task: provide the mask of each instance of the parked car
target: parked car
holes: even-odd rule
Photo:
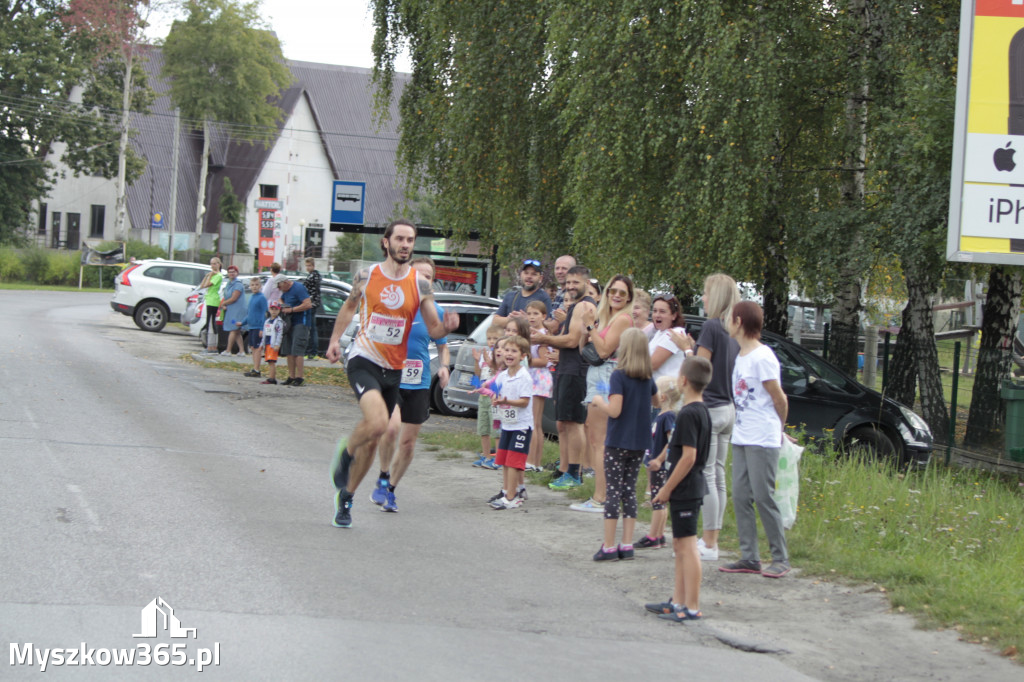
[[[136,262],[115,277],[115,289],[110,304],[113,310],[133,318],[136,325],[144,331],[160,332],[169,322],[179,322],[186,308],[186,297],[203,279],[210,267],[197,263],[157,259]]]
[[[932,451],[932,434],[923,419],[909,408],[864,386],[821,357],[777,334],[764,332],[761,340],[774,350],[780,362],[782,387],[789,400],[788,424],[801,426],[807,434],[818,439],[828,438],[847,448],[871,450],[879,456],[893,458],[901,465],[922,466],[927,464]],[[491,321],[487,318],[464,342],[457,357],[447,393],[450,402],[471,408],[477,404],[477,395],[471,393],[474,364],[472,349],[484,346]],[[686,315],[687,331],[696,338],[705,318]],[[546,434],[556,432],[548,409],[553,408],[554,401],[548,400],[545,405],[543,430]]]

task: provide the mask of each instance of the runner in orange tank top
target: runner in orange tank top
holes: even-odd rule
[[[331,477],[336,490],[334,526],[346,528],[351,527],[351,508],[355,491],[371,465],[380,438],[384,433],[398,399],[403,364],[406,358],[408,336],[413,319],[419,310],[430,338],[441,338],[458,326],[459,319],[456,313],[445,313],[441,319],[438,315],[430,282],[420,277],[409,265],[416,237],[416,228],[410,221],[398,220],[388,225],[381,240],[384,262],[363,269],[356,274],[350,294],[337,316],[326,356],[333,364],[341,359],[340,337],[358,311],[360,315],[360,330],[355,339],[346,368],[349,381],[359,402],[362,418],[348,438],[339,441],[331,466]]]

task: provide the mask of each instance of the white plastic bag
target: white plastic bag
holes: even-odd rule
[[[799,463],[804,449],[786,438],[781,450],[776,475],[776,486],[772,496],[780,510],[784,528],[789,531],[795,523],[797,511],[799,492]]]

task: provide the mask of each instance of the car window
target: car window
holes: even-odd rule
[[[339,290],[321,287],[321,306],[324,314],[336,316],[347,299],[347,295]]]
[[[792,388],[796,392],[807,385],[808,377],[808,368],[815,380],[823,383],[837,392],[856,393],[857,389],[855,383],[843,373],[828,364],[816,355],[798,346],[767,341],[773,348],[778,356],[782,370],[783,389],[788,392]]]
[[[784,393],[798,394],[806,390],[808,383],[808,370],[784,347],[768,342],[778,358],[780,365],[781,382]]]
[[[493,313],[485,316],[474,329],[467,339],[478,345],[482,345],[486,344],[486,333],[492,323]]]
[[[205,273],[201,270],[192,268],[169,267],[169,279],[175,282],[195,286],[201,282]]]
[[[152,265],[143,272],[147,277],[164,280],[171,280],[170,269],[167,265]]]

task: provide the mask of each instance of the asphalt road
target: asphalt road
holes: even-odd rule
[[[338,436],[349,431],[359,413],[351,396],[328,387],[261,387],[230,373],[181,362],[181,355],[196,348],[196,341],[180,332],[145,333],[109,309],[107,295],[0,291],[3,390],[0,396],[0,632],[7,658],[0,665],[0,679],[39,675],[35,649],[93,649],[93,666],[49,665],[47,673],[85,679],[123,679],[127,674],[99,651],[184,643],[179,661],[201,657],[200,649],[218,650],[220,665],[207,667],[202,675],[222,679],[611,680],[656,678],[794,680],[806,678],[781,657],[741,652],[714,642],[701,625],[674,627],[644,613],[634,592],[618,587],[617,565],[595,568],[574,552],[559,552],[533,540],[517,520],[529,512],[485,512],[478,497],[499,481],[461,484],[482,472],[420,455],[400,489],[401,514],[379,514],[360,489],[351,530],[332,528],[332,491],[327,476],[329,453]],[[182,628],[197,628],[197,638],[147,637],[143,608],[159,597],[171,607]],[[158,665],[155,661],[130,672],[159,678],[194,674],[189,666]],[[573,524],[587,523],[598,538],[600,525],[570,514]],[[542,511],[547,491],[540,491],[535,514]]]

